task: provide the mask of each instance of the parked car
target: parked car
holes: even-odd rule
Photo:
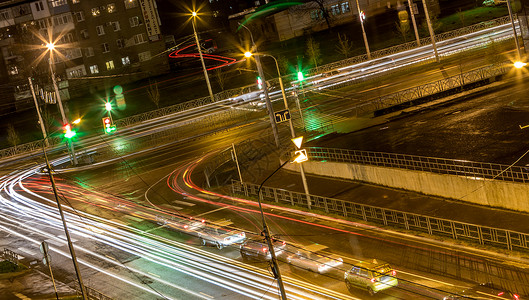
[[[209,225],[209,224],[201,228],[197,232],[203,246],[211,245],[216,246],[219,250],[227,246],[235,244],[244,242],[246,238],[245,232],[235,229],[229,227],[232,223],[231,221],[226,220],[218,222]]]
[[[245,261],[254,260],[263,261],[267,261],[271,259],[271,254],[267,243],[265,239],[258,240],[247,240],[242,244],[240,246],[240,250],[241,258]],[[286,246],[286,242],[273,239],[272,241],[276,257],[281,255],[284,253]]]
[[[372,260],[364,261],[352,266],[350,270],[345,272],[344,277],[345,283],[348,289],[352,289],[354,286],[362,289],[366,289],[369,294],[373,295],[378,292],[398,285],[398,281],[396,275],[396,271],[387,263],[373,258]]]
[[[445,300],[468,299],[504,299],[519,300],[521,299],[519,295],[501,288],[491,283],[485,283],[476,285],[462,291],[456,294],[449,295],[442,298]]]
[[[328,247],[323,245],[317,244],[313,244],[297,250],[291,255],[287,257],[287,261],[292,267],[296,267],[309,270],[321,274],[326,273],[339,266],[343,264],[343,259],[336,255],[324,253],[324,252]]]

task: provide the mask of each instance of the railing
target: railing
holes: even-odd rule
[[[341,149],[317,147],[309,147],[307,150],[308,157],[314,161],[325,161],[345,163],[351,163],[384,167],[407,169],[417,171],[423,171],[435,173],[462,176],[474,179],[489,179],[518,182],[529,183],[529,168],[518,166],[512,166],[500,164],[439,158],[402,154]]]
[[[42,151],[44,141],[43,143],[42,139],[37,141],[31,142],[0,150],[0,159],[11,157],[21,154],[24,154],[30,152],[38,151]],[[50,138],[48,139],[50,146],[55,146],[61,142],[61,138]]]
[[[525,250],[529,249],[529,234],[502,229],[483,226],[427,216],[368,205],[337,199],[313,195],[310,195],[310,210],[318,210],[347,217],[354,217],[362,220],[399,228],[424,232],[433,235],[446,237],[454,239],[474,242],[484,245],[489,245],[509,249]],[[275,188],[263,186],[261,190],[262,199],[281,204],[309,208],[306,194]],[[232,180],[232,192],[257,197],[258,185]]]

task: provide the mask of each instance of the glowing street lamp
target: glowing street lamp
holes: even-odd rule
[[[520,61],[516,61],[514,64],[514,66],[515,68],[520,69],[527,65],[528,64]]]
[[[193,11],[192,14],[192,25],[194,33],[195,39],[201,62],[203,68],[204,76],[206,80],[207,85],[209,94],[212,102],[214,101],[214,98],[209,78],[208,74],[203,57],[201,47],[196,30],[196,24],[197,12]]]

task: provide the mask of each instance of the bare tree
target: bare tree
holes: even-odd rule
[[[158,87],[158,84],[155,80],[154,83],[150,82],[150,84],[147,90],[148,95],[150,100],[155,104],[158,109],[159,107],[160,95]]]
[[[456,14],[460,21],[462,27],[465,27],[465,13],[460,9],[462,8],[459,8]]]
[[[306,43],[306,49],[305,51],[310,61],[314,67],[318,67],[318,63],[322,62],[321,61],[321,57],[320,46],[318,42],[316,41],[311,37],[310,36]]]
[[[222,71],[220,68],[216,68],[214,73],[215,79],[221,89],[221,91],[224,91],[227,78],[227,72]]]
[[[402,38],[405,44],[407,41],[407,39],[410,32],[410,29],[409,22],[396,22],[396,27],[397,31]]]
[[[328,12],[327,6],[329,6],[329,0],[309,0],[304,3],[290,8],[293,12],[299,13],[303,15],[309,15],[313,23],[321,23],[325,22],[328,29],[330,30],[333,19],[333,15]]]
[[[339,40],[337,45],[336,46],[337,51],[341,54],[346,58],[348,58],[352,52],[353,46],[352,42],[348,40],[347,36],[345,34],[341,35],[339,32],[338,35]]]
[[[7,131],[7,135],[8,133],[7,139],[10,144],[15,147],[20,143],[20,139],[19,136],[14,127],[13,124],[9,123],[8,126]]]

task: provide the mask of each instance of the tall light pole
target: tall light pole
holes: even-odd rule
[[[521,61],[522,57],[521,51],[519,43],[517,36],[516,28],[514,22],[510,0],[506,0],[510,19],[514,36],[515,44],[517,49],[517,53],[518,57],[517,56],[518,61]]]
[[[289,109],[285,92],[283,83],[281,77],[280,71],[277,59],[272,55],[256,53],[252,54],[251,52],[247,52],[243,55],[248,58],[252,56],[252,55],[256,57],[261,56],[271,57],[275,62],[278,74],[280,86],[285,107],[287,110]],[[308,206],[310,210],[311,204],[310,195],[303,166],[304,165],[300,164],[300,172],[305,193],[308,200]],[[297,137],[295,131],[291,118],[288,119],[291,135],[293,139]]]
[[[209,94],[212,102],[214,102],[214,98],[209,78],[208,74],[203,57],[202,52],[197,33],[196,28],[195,21],[196,23],[197,12],[193,11],[192,14],[193,19],[192,20],[192,25],[194,33],[196,43],[200,58],[203,69],[204,75],[207,85]]]
[[[437,62],[440,62],[440,59],[437,50],[435,39],[435,34],[432,27],[431,23],[430,18],[425,0],[422,0],[423,5],[425,13],[425,16],[426,18],[429,31],[435,56]]]
[[[269,97],[267,84],[265,79],[264,74],[259,56],[255,56],[256,65],[258,72],[259,76],[262,80],[263,84],[263,89],[265,97],[265,101],[267,108],[272,129],[276,146],[276,147],[280,147],[277,125],[275,122],[274,113],[270,98]],[[249,32],[252,44],[252,51],[256,52],[258,51],[257,46],[254,41],[252,33],[249,28],[239,22],[239,25],[246,29]]]
[[[69,121],[65,113],[62,102],[58,87],[56,80],[55,75],[53,68],[53,52],[55,49],[55,44],[50,42],[46,44],[50,54],[49,59],[49,67],[54,88],[55,93],[57,98],[57,101],[62,118],[63,126],[69,126]],[[67,143],[70,148],[72,161],[73,165],[77,165],[77,160],[74,147],[73,141],[67,141]]]
[[[45,127],[41,114],[40,109],[36,96],[34,89],[33,84],[31,77],[28,77],[28,79],[32,95],[37,112],[41,129],[44,139],[45,146],[47,147],[49,146],[49,142],[47,137],[47,133]]]
[[[371,58],[371,56],[368,42],[364,26],[365,15],[360,9],[358,0],[356,0],[357,9],[359,18],[360,19],[361,27],[363,35],[364,42],[366,50],[368,60],[372,59]]]
[[[415,12],[413,6],[414,4],[412,0],[408,0],[408,3],[412,21],[416,38],[418,48],[419,46],[420,48],[420,39],[416,23],[415,16]]]

